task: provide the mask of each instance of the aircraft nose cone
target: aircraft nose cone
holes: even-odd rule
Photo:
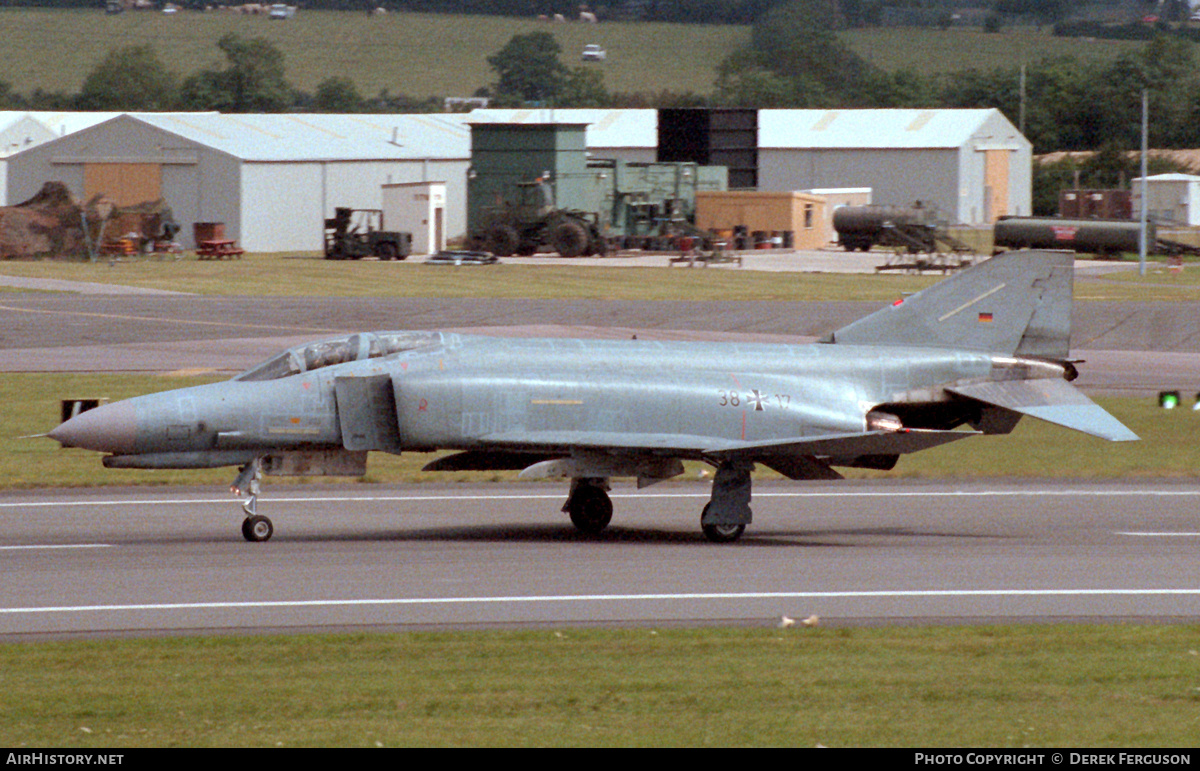
[[[121,455],[135,453],[136,419],[134,408],[126,402],[117,402],[84,412],[66,421],[49,432],[48,436],[66,447],[74,447]]]

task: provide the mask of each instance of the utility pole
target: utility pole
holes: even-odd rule
[[[1140,167],[1141,175],[1141,195],[1140,218],[1139,251],[1139,276],[1146,276],[1148,207],[1147,190],[1148,122],[1148,90],[1143,88],[1142,93],[1141,157]]]

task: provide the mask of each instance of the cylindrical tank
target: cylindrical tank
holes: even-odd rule
[[[993,243],[996,248],[1015,249],[1027,248],[1069,250],[1100,255],[1108,255],[1123,252],[1139,252],[1140,222],[1129,220],[1078,219],[1022,217],[1005,217],[996,222],[993,233]],[[1147,248],[1153,250],[1156,240],[1156,230],[1153,223],[1147,222]]]
[[[932,226],[935,214],[932,209],[917,207],[902,207],[883,205],[866,205],[862,206],[840,206],[833,211],[832,224],[838,235],[839,242],[848,250],[859,248],[865,251],[880,241],[880,235],[885,228],[909,226]]]

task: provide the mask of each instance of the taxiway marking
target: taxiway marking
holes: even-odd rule
[[[107,548],[111,548],[112,544],[34,544],[32,545],[16,545],[0,546],[0,551],[11,550],[61,549]]]
[[[311,607],[412,606],[520,603],[598,603],[640,601],[725,600],[795,600],[907,598],[1090,597],[1104,596],[1117,597],[1200,597],[1200,589],[1152,589],[936,590],[903,590],[792,592],[649,593],[645,594],[519,596],[349,599],[333,600],[254,601],[129,604],[0,608],[0,615],[98,612],[296,608]]]
[[[1200,490],[1069,490],[894,491],[811,491],[754,493],[754,499],[781,498],[942,498],[1011,497],[1200,497]],[[259,497],[259,503],[396,502],[473,500],[562,500],[564,493],[555,493],[399,495],[352,495]],[[0,502],[0,509],[63,507],[101,507],[105,506],[226,504],[237,501],[237,497],[178,499],[172,498],[103,500],[93,501],[48,501]],[[611,493],[611,498],[709,498],[709,491],[671,493]]]

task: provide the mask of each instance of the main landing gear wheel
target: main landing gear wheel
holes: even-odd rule
[[[737,541],[743,535],[746,526],[743,524],[702,524],[702,532],[709,541],[715,543],[729,543]],[[702,513],[702,520],[707,513],[711,504],[706,504]]]
[[[268,517],[261,515],[248,516],[243,522],[242,527],[242,534],[247,541],[254,542],[264,542],[270,539],[273,533],[273,524]]]
[[[597,535],[607,527],[612,519],[613,508],[610,498],[604,490],[590,485],[580,485],[568,502],[567,511],[574,526],[581,532],[588,535]]]
[[[745,530],[745,525],[723,525],[716,524],[712,525],[702,525],[702,530],[706,538],[710,541],[716,543],[730,543],[738,540],[743,534]]]

